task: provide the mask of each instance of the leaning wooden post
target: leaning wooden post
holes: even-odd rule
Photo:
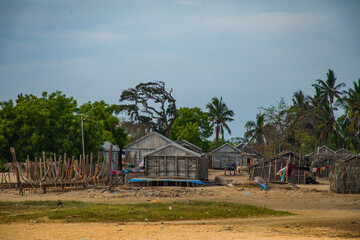
[[[23,196],[23,190],[21,185],[20,176],[19,174],[20,168],[19,169],[20,166],[17,161],[16,156],[15,149],[16,148],[12,147],[10,149],[12,156],[13,160],[13,164],[15,168],[15,172],[17,183],[19,190],[19,195]]]
[[[106,171],[106,185],[108,185],[110,177],[111,163],[112,155],[112,151],[113,145],[110,145],[109,153],[108,158],[107,166]]]

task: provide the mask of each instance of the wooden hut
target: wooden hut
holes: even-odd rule
[[[264,156],[255,150],[251,147],[245,144],[241,143],[234,148],[237,148],[241,153],[239,159],[239,166],[250,166],[264,160]]]
[[[99,152],[104,158],[107,163],[109,156],[110,146],[113,145],[112,152],[110,169],[113,170],[118,170],[121,168],[120,157],[120,148],[107,141],[105,141],[103,145],[100,146],[100,150]]]
[[[334,162],[339,158],[336,153],[335,151],[324,145],[322,146],[317,148],[317,150],[305,156],[310,162],[316,162],[316,166],[319,164],[323,164],[323,162],[326,162],[326,164]]]
[[[360,194],[360,155],[350,154],[345,157],[337,162],[335,165],[331,166],[330,171],[329,177],[330,185],[330,190],[337,193],[351,193]]]
[[[201,154],[195,152],[181,146],[175,143],[171,143],[146,154],[143,155],[145,164],[145,176],[153,178],[173,178],[196,179],[203,180],[208,178],[208,174],[207,163],[206,159],[201,158]]]
[[[287,162],[288,163],[292,164],[298,167],[306,168],[310,167],[310,163],[302,158],[300,155],[293,152],[284,152],[279,154],[268,160],[263,161],[251,166],[249,170],[250,179],[254,179],[255,176],[259,176],[267,181],[272,182],[281,182],[281,176],[277,175],[277,172],[281,169],[287,166]],[[305,184],[307,180],[306,178],[307,174],[305,174],[305,170],[301,170],[298,168],[292,171],[291,176],[288,177],[287,182],[290,182],[294,184]]]
[[[124,147],[125,152],[126,154],[125,161],[128,163],[132,163],[136,165],[139,165],[143,159],[143,156],[147,153],[164,146],[172,143],[174,142],[164,136],[156,132],[152,132],[133,142]]]
[[[335,163],[341,159],[342,159],[347,156],[354,156],[355,154],[346,149],[340,149],[336,152],[324,145],[324,146],[318,148],[317,150],[310,154],[305,156],[307,160],[311,162],[311,167],[325,167],[334,165]],[[329,173],[328,169],[327,171],[317,172],[315,175],[319,177],[328,177]]]
[[[179,139],[181,140],[177,140],[176,143],[183,147],[184,147],[190,150],[201,154],[202,153],[202,149],[199,147],[183,139]]]
[[[228,143],[225,143],[225,144],[216,149],[212,151],[212,168],[217,169],[223,169],[228,165],[226,164],[236,163],[237,167],[240,163],[240,157],[241,151],[234,147]]]

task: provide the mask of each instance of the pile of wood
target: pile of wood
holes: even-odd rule
[[[42,188],[45,193],[46,191],[46,187],[72,187],[81,186],[85,187],[91,184],[96,185],[109,183],[111,175],[110,170],[110,165],[111,161],[100,161],[100,154],[98,155],[96,163],[93,158],[93,154],[84,158],[81,155],[78,160],[73,156],[70,158],[65,155],[57,157],[55,153],[53,157],[47,158],[46,159],[44,151],[42,158],[35,158],[33,161],[27,158],[25,163],[19,163],[16,158],[15,148],[10,148],[13,160],[13,165],[12,170],[15,173],[19,190],[19,194],[23,195],[23,188]],[[111,145],[108,159],[111,159],[112,149]]]

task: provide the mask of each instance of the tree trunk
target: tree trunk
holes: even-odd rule
[[[215,132],[216,130],[215,143],[215,148],[217,148],[218,141],[219,137],[219,130],[220,128],[218,123],[216,126]]]
[[[336,139],[337,143],[337,147],[340,148],[340,144],[338,135],[336,131],[335,130],[336,121],[335,118],[333,108],[333,104],[331,103],[330,105],[332,114],[333,122],[332,130],[335,134]]]

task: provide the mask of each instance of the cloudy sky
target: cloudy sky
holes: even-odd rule
[[[345,82],[349,88],[360,76],[360,1],[330,1],[326,0],[272,1],[206,1],[198,0],[136,1],[91,1],[1,0],[0,5],[0,101],[17,98],[19,93],[40,95],[44,91],[52,92],[58,90],[77,99],[79,104],[86,102],[104,100],[108,103],[117,104],[122,90],[135,86],[139,83],[160,80],[165,82],[168,89],[172,88],[179,107],[199,107],[205,110],[205,106],[214,96],[221,97],[235,113],[235,121],[230,124],[234,137],[243,135],[246,121],[254,119],[261,106],[265,107],[276,104],[282,96],[289,105],[294,92],[300,89],[310,96],[314,93],[311,85],[317,79],[326,79],[327,69],[333,69],[339,82]]]

